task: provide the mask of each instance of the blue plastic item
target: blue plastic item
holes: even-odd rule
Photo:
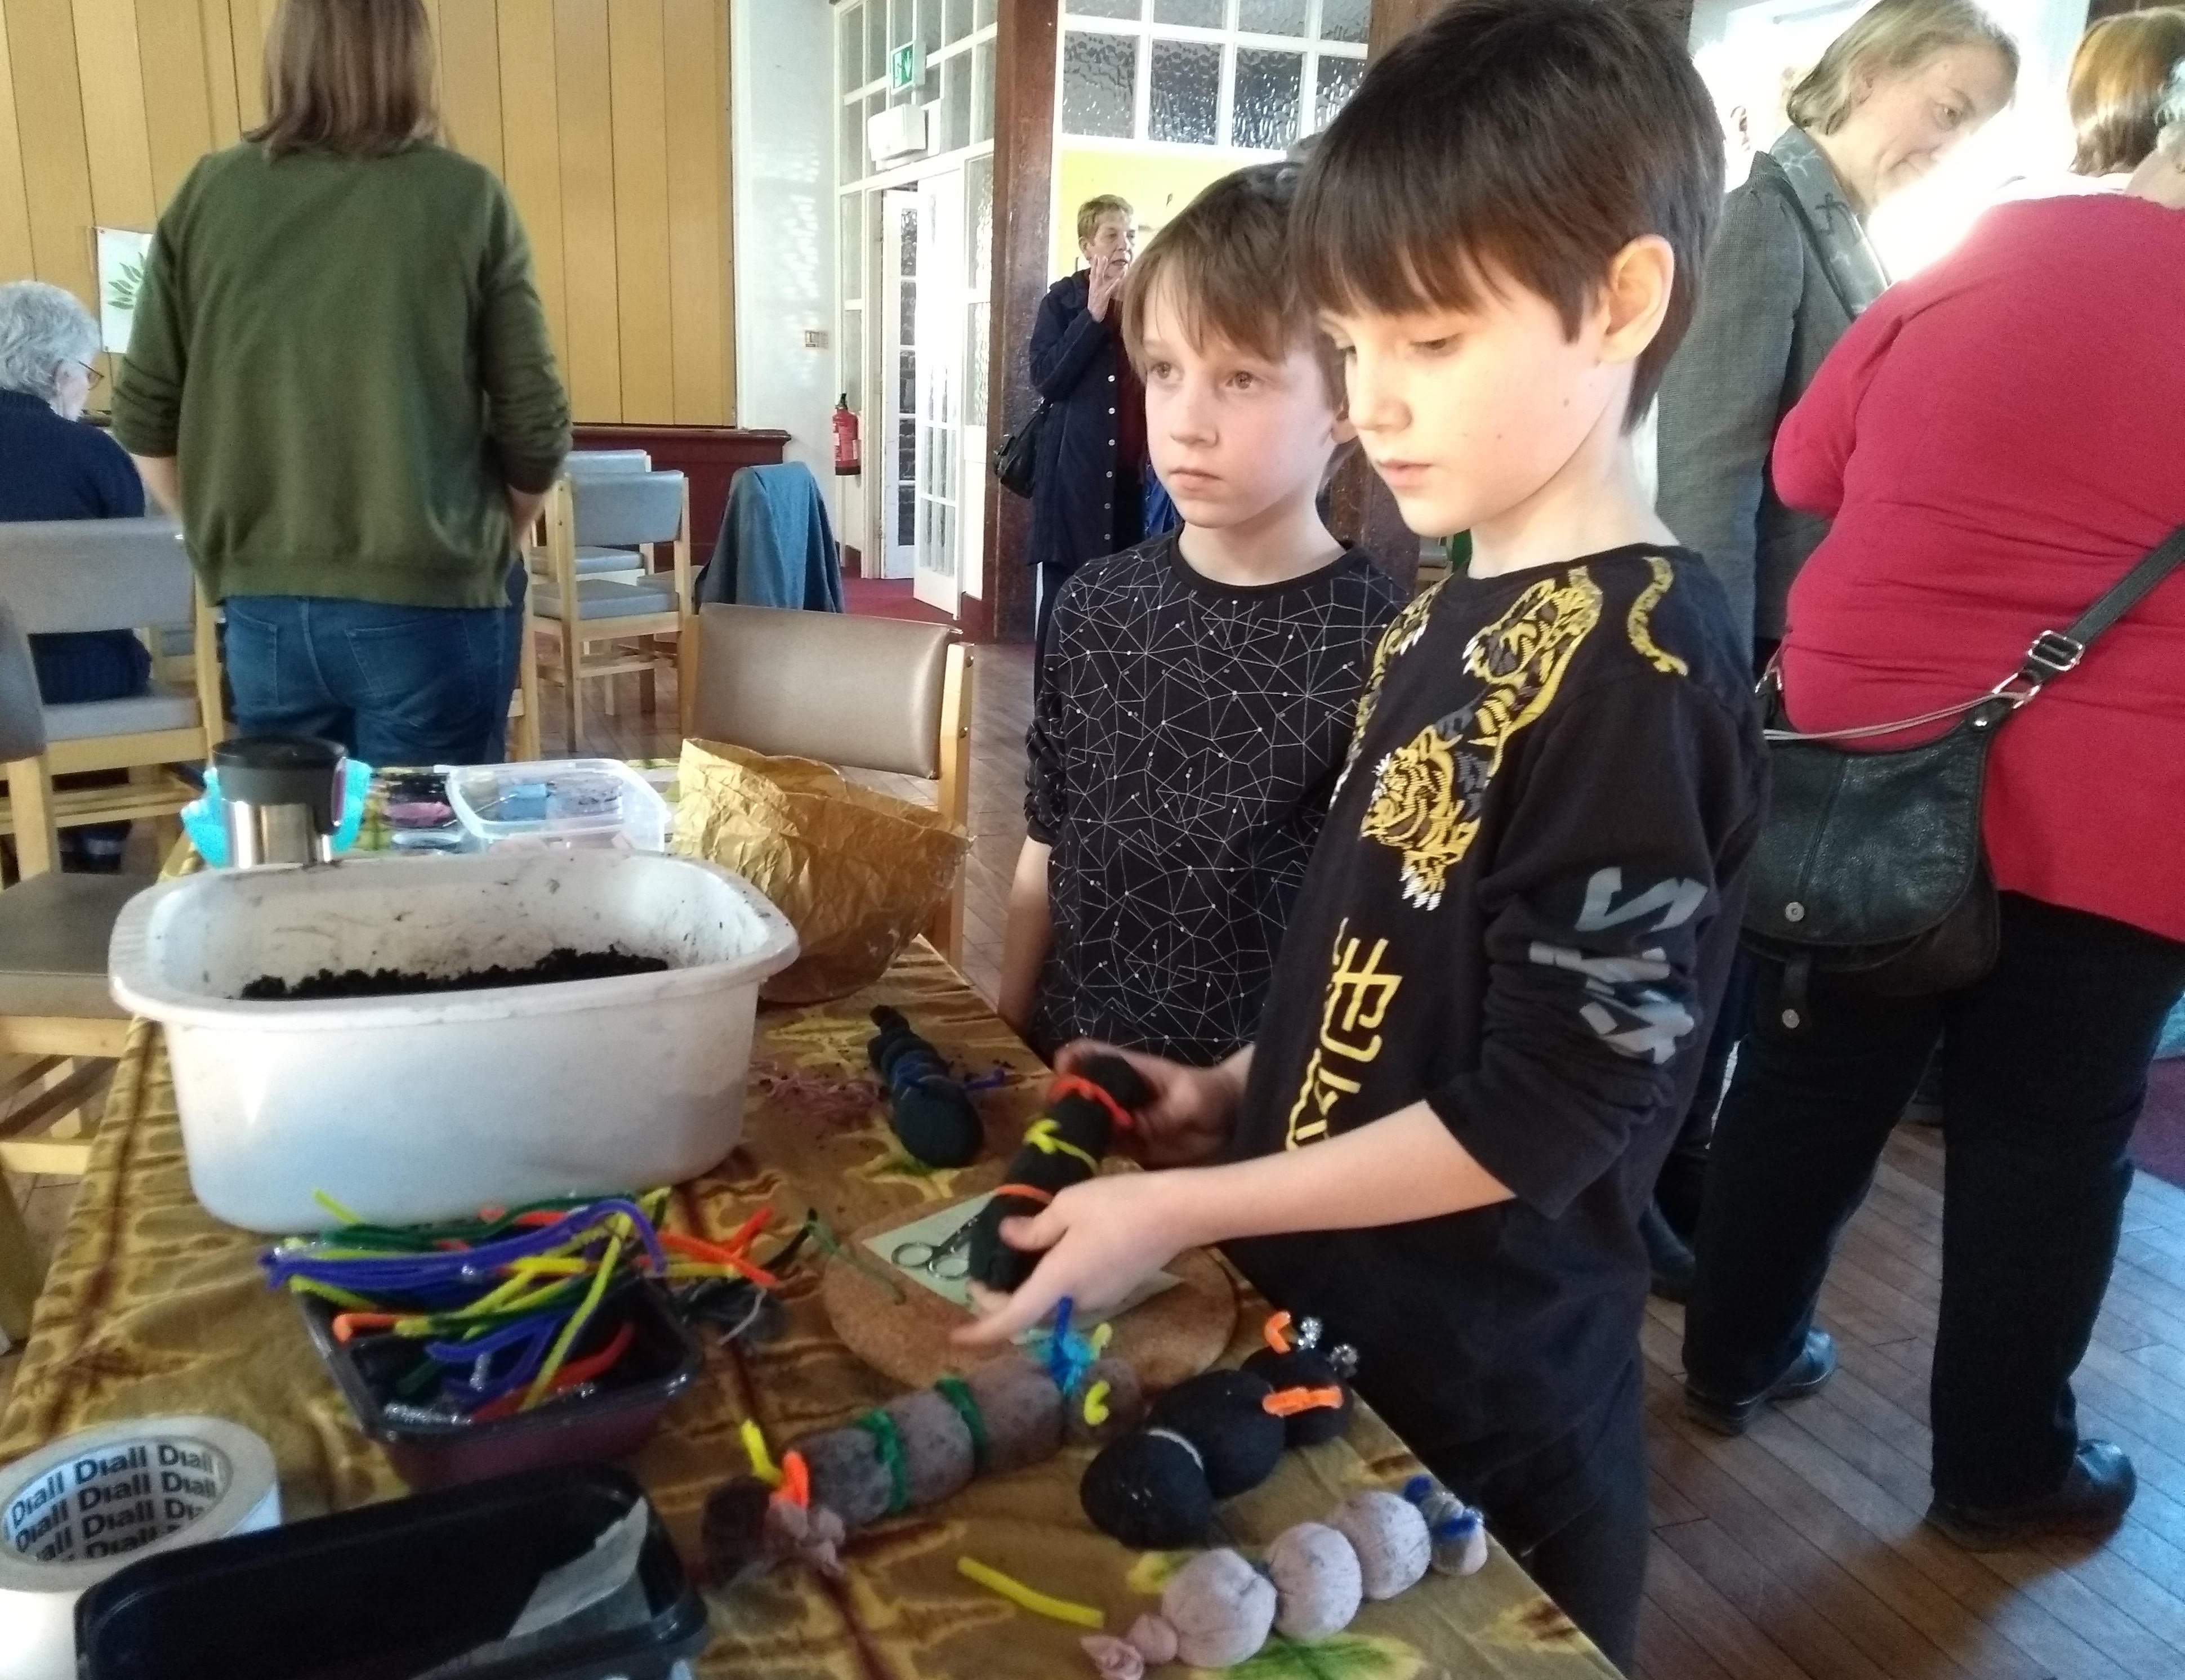
[[[229,862],[224,818],[224,804],[219,791],[217,769],[206,769],[204,794],[183,809],[181,815],[185,831],[201,857],[212,868],[226,868]],[[360,832],[374,769],[358,760],[346,761],[343,811],[332,840],[332,851],[337,857],[353,846]]]

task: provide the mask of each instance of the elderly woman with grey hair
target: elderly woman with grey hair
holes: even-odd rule
[[[140,516],[145,511],[143,487],[127,455],[105,432],[81,421],[86,401],[99,377],[92,364],[101,348],[98,323],[77,298],[56,286],[26,280],[0,286],[0,522]],[[128,697],[145,691],[150,673],[150,656],[134,634],[119,631],[30,637],[42,697],[50,706]],[[104,824],[63,831],[64,859],[71,868],[118,868],[128,825]]]

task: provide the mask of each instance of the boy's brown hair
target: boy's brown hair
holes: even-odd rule
[[[1316,306],[1396,315],[1437,309],[1470,310],[1495,285],[1512,282],[1554,303],[1574,338],[1620,249],[1640,237],[1661,236],[1675,254],[1673,292],[1661,331],[1637,361],[1627,425],[1642,415],[1694,313],[1701,272],[1724,191],[1723,138],[1713,103],[1680,38],[1653,10],[1614,0],[1456,0],[1379,59],[1314,150],[1299,191],[1293,235],[1304,293]]]
[[[1319,327],[1299,285],[1291,242],[1292,212],[1302,170],[1296,163],[1284,162],[1246,167],[1213,182],[1159,232],[1132,267],[1122,298],[1121,332],[1132,364],[1143,372],[1147,315],[1156,290],[1162,290],[1188,343],[1198,349],[1213,338],[1278,365],[1299,345],[1312,348],[1332,405],[1340,413],[1345,405],[1342,360]]]

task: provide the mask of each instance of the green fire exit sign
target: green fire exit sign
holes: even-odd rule
[[[889,85],[891,92],[899,92],[919,86],[923,78],[924,67],[922,49],[919,43],[914,41],[896,47],[891,53],[889,61]]]

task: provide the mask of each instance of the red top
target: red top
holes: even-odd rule
[[[1796,726],[1818,731],[1888,722],[1973,697],[2015,670],[2038,631],[2066,626],[2185,518],[2185,214],[2136,198],[2082,197],[2009,204],[1989,213],[1955,254],[1884,294],[1851,329],[1779,432],[1774,477],[1783,500],[1836,521],[1791,590],[1783,656],[1787,700]],[[1999,886],[2185,940],[2185,570],[2181,568],[2104,638],[2078,671],[2058,680],[2003,728],[1991,758],[1984,831]]]

